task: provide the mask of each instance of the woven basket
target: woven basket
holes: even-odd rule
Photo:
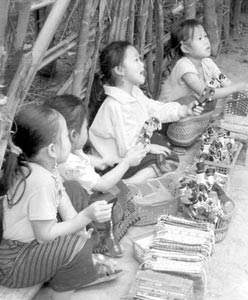
[[[168,127],[167,131],[167,135],[170,140],[174,145],[179,146],[186,147],[191,146],[194,142],[204,131],[209,124],[211,119],[213,115],[213,111],[211,111],[202,114],[198,116],[191,116],[170,124]]]
[[[166,176],[148,181],[144,184],[136,185],[129,185],[130,190],[134,196],[133,201],[136,207],[140,220],[135,223],[134,226],[142,226],[156,224],[159,217],[165,214],[176,215],[177,213],[179,201],[179,191],[174,183],[175,182],[172,176],[166,173]]]
[[[215,243],[218,243],[224,240],[226,236],[232,220],[235,210],[235,203],[229,197],[229,201],[226,204],[226,210],[224,213],[224,215],[220,217],[215,225],[214,234],[215,232]],[[181,206],[185,215],[185,217],[187,217],[195,221],[203,222],[207,222],[209,221],[205,219],[199,219],[190,214],[188,209],[186,205],[182,204],[181,205]]]
[[[230,114],[240,116],[247,116],[248,110],[248,96],[244,94],[240,93],[235,93],[229,97],[225,106],[225,110],[224,111],[225,115],[228,114]]]

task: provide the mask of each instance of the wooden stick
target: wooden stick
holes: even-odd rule
[[[84,66],[87,59],[87,54],[86,54],[89,36],[90,25],[92,10],[92,1],[90,0],[85,0],[84,3],[83,11],[82,15],[80,33],[79,38],[77,55],[76,60],[76,66],[74,70],[73,79],[72,91],[73,95],[80,97],[81,91],[81,86],[84,75]]]
[[[155,0],[155,5],[156,25],[156,55],[155,64],[154,87],[153,96],[155,100],[159,96],[161,81],[162,75],[162,71],[163,51],[164,45],[162,40],[161,37],[163,36],[164,32],[164,20],[163,11],[162,0]]]

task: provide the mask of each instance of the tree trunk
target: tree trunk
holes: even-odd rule
[[[77,56],[76,61],[76,65],[74,70],[73,79],[72,91],[73,95],[80,97],[81,93],[81,90],[82,86],[81,86],[83,78],[85,74],[84,70],[84,66],[87,60],[87,48],[89,36],[90,27],[90,23],[92,16],[92,1],[90,0],[85,0],[84,3],[82,16],[80,32],[78,44]]]
[[[185,19],[190,19],[195,18],[196,14],[196,0],[184,0],[184,13]]]
[[[240,34],[240,21],[239,23],[240,18],[241,8],[242,0],[234,0],[233,15],[233,35],[234,37],[238,37]]]
[[[162,69],[163,53],[164,45],[162,37],[163,37],[164,33],[164,20],[163,9],[162,0],[155,0],[154,6],[155,10],[156,22],[156,52],[155,67],[154,74],[155,72],[154,79],[154,85],[153,98],[156,100],[160,92],[161,81],[162,77]]]
[[[219,38],[220,42],[222,39],[223,33],[222,35],[223,31],[222,29],[223,27],[223,21],[224,5],[224,0],[216,0],[216,6],[217,20],[218,28]]]
[[[203,3],[203,8],[204,22],[207,30],[209,34],[210,38],[212,53],[213,56],[216,56],[218,53],[220,41],[218,31],[217,17],[215,4],[215,0],[204,0]]]
[[[148,87],[150,94],[153,94],[153,90],[154,84],[153,80],[154,78],[153,59],[153,50],[149,51],[146,58],[147,76]],[[147,42],[148,44],[152,43],[153,39],[153,14],[152,3],[150,2],[149,8],[148,19],[147,38]]]
[[[7,62],[8,54],[6,50],[5,43],[5,39],[7,24],[8,18],[9,4],[9,0],[0,0],[0,102],[2,98],[3,99],[4,99],[5,87],[5,71]]]
[[[230,28],[230,14],[231,8],[230,10],[231,0],[224,0],[224,5],[223,22],[223,30],[224,42],[226,46],[229,42]]]

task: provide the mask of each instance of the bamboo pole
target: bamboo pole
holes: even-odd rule
[[[223,22],[223,29],[224,41],[225,45],[228,45],[229,41],[230,27],[230,5],[231,0],[224,0],[224,5]]]
[[[102,40],[104,19],[105,15],[105,10],[107,6],[107,0],[102,0],[100,1],[99,10],[99,18],[98,16],[99,29],[97,33],[95,41],[96,41],[95,44],[94,52],[92,62],[92,67],[90,70],[89,78],[86,92],[85,101],[85,102],[88,108],[89,103],[90,95],[95,72],[96,68],[97,62],[100,46]]]
[[[23,47],[24,42],[26,35],[28,27],[29,19],[30,16],[31,0],[24,0],[26,1],[18,2],[18,19],[17,26],[14,39],[14,50],[16,51],[20,51]]]
[[[34,11],[53,4],[58,0],[44,0],[38,3],[32,3],[31,7],[31,11]]]
[[[150,0],[143,0],[140,5],[140,9],[139,14],[137,20],[137,25],[138,23],[137,30],[137,47],[142,57],[144,53],[145,38],[146,36],[146,28],[148,17],[148,9]]]
[[[184,13],[185,19],[190,19],[195,18],[196,14],[196,0],[184,0]]]
[[[150,52],[156,49],[157,43],[157,41],[153,42],[152,42],[146,45],[144,49],[144,55],[145,55]],[[161,43],[164,44],[168,43],[168,42],[170,39],[170,34],[167,33],[161,37]]]
[[[125,0],[124,2],[123,0],[123,5],[121,9],[122,9],[121,14],[119,30],[118,39],[120,40],[124,40],[126,39],[127,29],[127,25],[129,21],[129,14],[130,0]]]
[[[241,8],[242,0],[235,0],[233,3],[233,33],[234,37],[238,37],[240,34],[240,18]]]
[[[127,32],[126,37],[127,41],[128,41],[133,44],[134,40],[134,28],[135,12],[135,0],[131,0],[130,4],[129,13],[129,21],[127,25]]]
[[[26,95],[31,84],[38,69],[40,63],[54,35],[56,30],[64,15],[66,10],[70,3],[70,0],[60,0],[55,3],[37,39],[31,52],[26,54],[23,56],[13,80],[12,81],[7,94],[8,98],[7,106],[7,111],[10,115],[10,125],[6,129],[10,133],[10,128],[18,105],[22,103]],[[1,133],[0,138],[0,163],[2,164],[3,159],[5,151],[7,144],[6,133]]]
[[[159,95],[162,76],[162,69],[163,53],[163,49],[164,47],[162,39],[161,39],[164,33],[164,20],[163,11],[162,0],[155,0],[154,4],[156,20],[156,52],[155,67],[154,74],[155,72],[154,79],[154,87],[153,96],[156,100]]]
[[[217,19],[218,29],[218,33],[220,41],[222,40],[222,36],[223,20],[223,12],[224,14],[223,4],[224,0],[216,0],[216,9]]]
[[[203,3],[203,7],[204,23],[208,31],[210,38],[212,55],[216,56],[218,52],[219,44],[220,40],[219,37],[217,19],[216,8],[216,4],[215,0],[205,0]]]
[[[120,3],[119,0],[116,0],[112,2],[112,10],[113,16],[111,20],[112,21],[110,26],[108,39],[108,43],[110,43],[115,40],[117,27],[118,25],[117,15]]]
[[[77,42],[78,41],[74,40],[70,42],[69,42],[51,53],[50,54],[45,56],[42,61],[38,68],[38,70],[42,69],[44,67],[54,61],[61,56],[67,52],[71,49],[77,46]]]
[[[81,86],[84,75],[84,67],[85,63],[87,60],[87,48],[89,37],[90,24],[92,11],[92,1],[90,0],[85,0],[84,3],[83,11],[82,15],[80,32],[79,37],[77,54],[76,61],[76,65],[74,70],[73,77],[72,91],[73,95],[80,97],[81,91]]]
[[[123,13],[124,4],[126,0],[121,0],[117,1],[119,2],[117,14],[116,18],[117,18],[116,26],[115,31],[115,40],[119,40],[120,38],[121,25]]]
[[[9,4],[9,0],[0,0],[0,105],[5,103],[6,99],[4,95],[3,94],[3,90],[5,86],[5,72],[8,55],[8,54],[5,48],[5,37],[7,25],[8,18]]]
[[[153,94],[153,86],[154,88],[153,81],[154,77],[153,62],[153,58],[152,51],[149,51],[146,58],[147,77],[148,87],[150,94]],[[152,1],[150,1],[149,6],[148,20],[147,37],[147,44],[152,43],[153,39],[153,16]]]

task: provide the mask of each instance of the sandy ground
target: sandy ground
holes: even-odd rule
[[[208,275],[208,285],[207,292],[204,299],[209,300],[248,300],[248,236],[246,231],[248,227],[248,167],[246,166],[236,166],[230,180],[229,194],[236,204],[236,213],[225,240],[220,243],[215,245],[214,253],[211,259],[210,268]],[[124,270],[124,274],[115,281],[89,288],[84,289],[74,293],[73,300],[118,300],[128,293],[130,286],[133,282],[139,265],[133,257],[132,242],[132,237],[136,236],[141,233],[151,230],[152,226],[146,227],[131,227],[126,235],[122,240],[121,243],[125,251],[124,257],[118,260],[119,266]],[[217,59],[218,66],[234,81],[245,79],[248,83],[248,38],[241,41],[232,41],[232,50],[227,54],[221,54]],[[33,300],[45,300],[49,299],[50,290],[43,287]],[[187,158],[182,162],[187,164]]]

